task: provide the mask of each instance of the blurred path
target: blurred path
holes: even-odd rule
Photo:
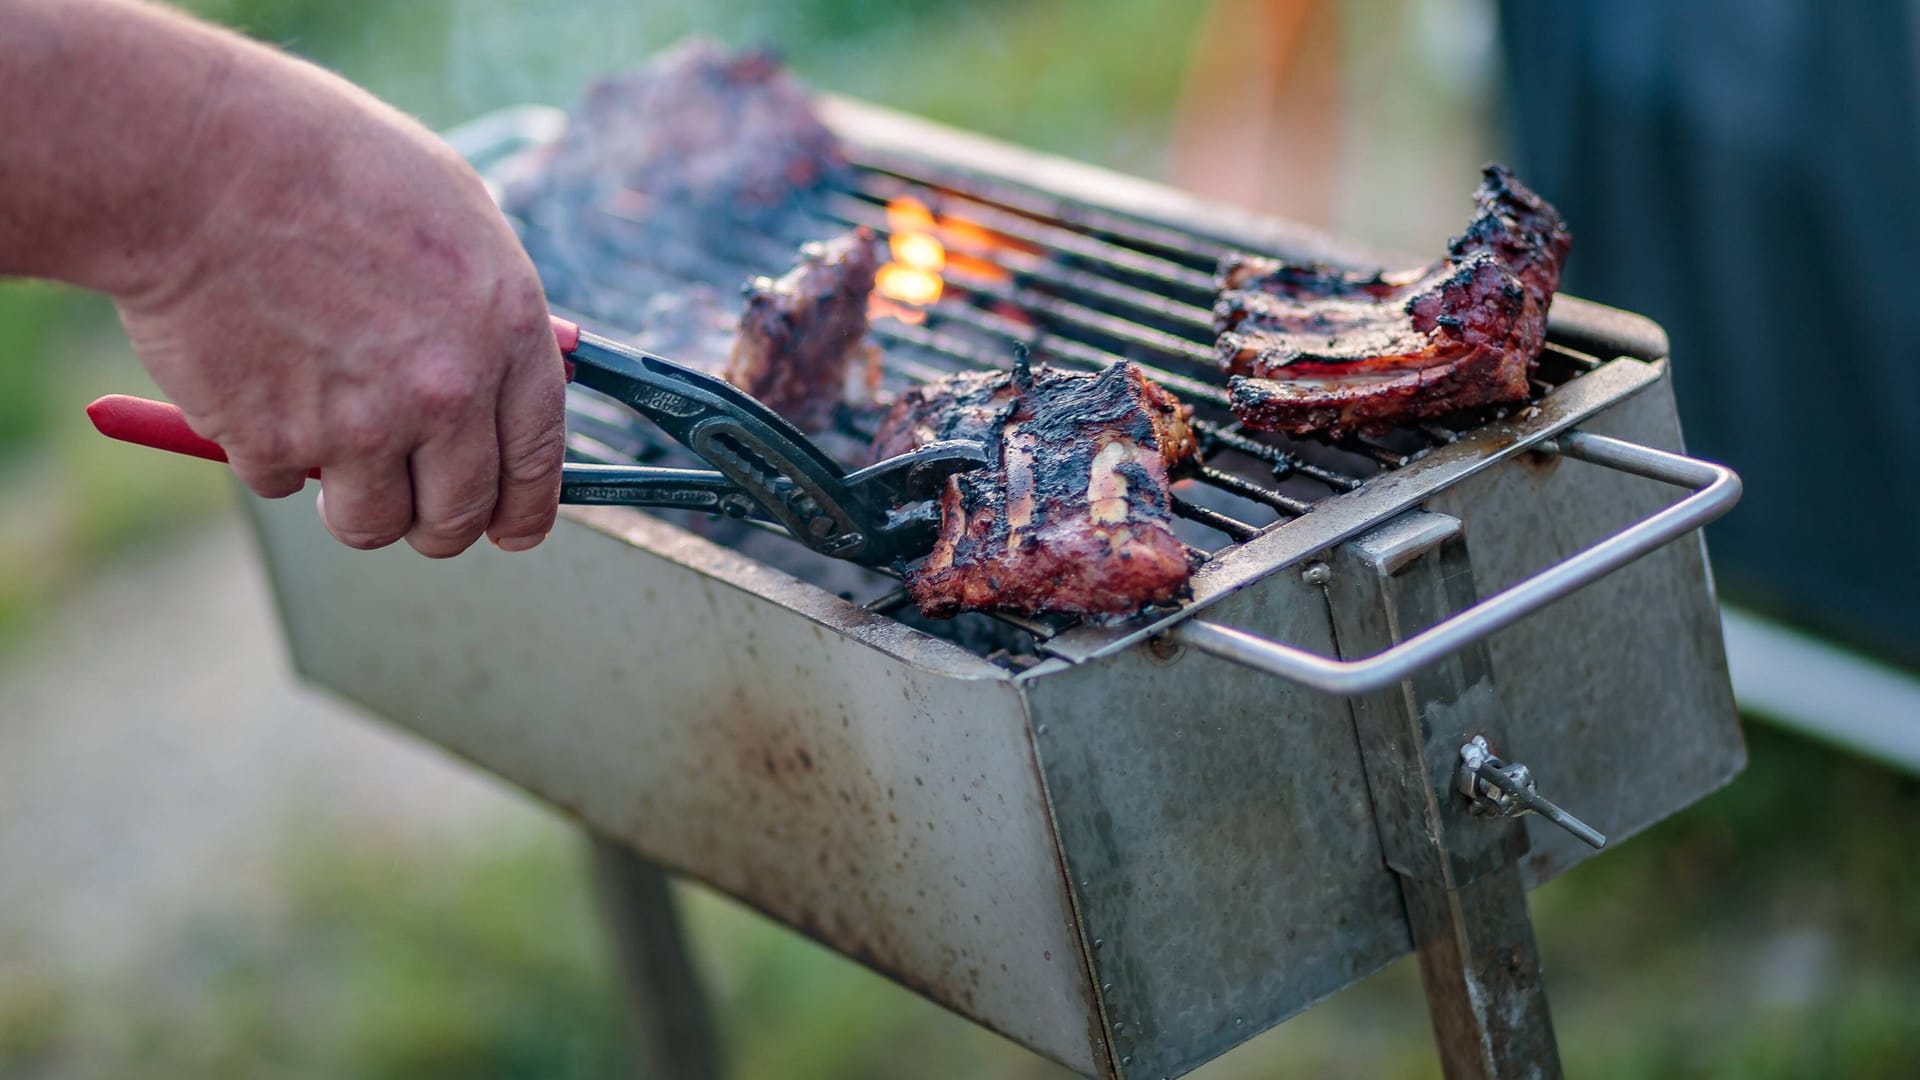
[[[72,599],[27,645],[0,659],[0,969],[21,962],[39,970],[112,971],[136,960],[148,942],[164,943],[188,917],[273,902],[280,846],[320,830],[334,836],[365,828],[370,836],[429,831],[453,842],[533,813],[532,804],[471,769],[294,682],[252,539],[232,521],[111,570]]]

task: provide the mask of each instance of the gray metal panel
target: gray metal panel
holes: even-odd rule
[[[1091,991],[1075,938],[1020,692],[1002,669],[637,512],[570,510],[548,542],[531,554],[507,557],[483,545],[448,563],[431,563],[406,550],[354,553],[329,539],[307,499],[248,503],[263,541],[297,665],[304,675],[555,803],[656,861],[719,888],[1038,1052],[1086,1073],[1095,1070]]]
[[[1528,764],[1544,794],[1595,826],[1615,843],[1692,803],[1729,781],[1744,764],[1744,749],[1731,692],[1721,630],[1701,537],[1695,533],[1649,555],[1490,638],[1496,681],[1511,719],[1510,745],[1498,748],[1500,756]],[[1523,458],[1471,478],[1430,502],[1430,508],[1463,519],[1479,593],[1486,596],[1677,500],[1680,490],[1567,459],[1538,464]],[[1582,429],[1673,451],[1683,450],[1669,382],[1664,380],[1582,425]],[[1523,863],[1529,885],[1538,885],[1594,853],[1551,823],[1528,818],[1533,851]]]
[[[1103,1011],[1120,1076],[1156,1078],[1181,1074],[1387,963],[1411,948],[1397,883],[1383,865],[1347,704],[1188,649],[1163,660],[1146,645],[1078,665],[1054,664],[1023,681],[1028,688],[1041,765],[1095,973],[1103,989]],[[1285,572],[1222,601],[1219,611],[1237,626],[1330,652],[1334,643],[1321,591]]]

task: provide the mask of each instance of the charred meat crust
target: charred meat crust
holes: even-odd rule
[[[780,279],[756,278],[745,287],[746,303],[724,376],[805,430],[818,430],[830,425],[836,404],[845,398],[869,399],[878,377],[878,353],[867,343],[867,306],[878,264],[872,232],[863,227],[832,240],[802,247],[797,265]]]
[[[1197,453],[1184,406],[1127,362],[1094,374],[1019,366],[1011,372],[965,373],[912,389],[895,405],[875,439],[875,455],[885,457],[938,439],[979,438],[998,449],[997,465],[950,479],[942,495],[940,532],[931,554],[906,568],[907,589],[923,613],[943,618],[967,610],[1024,614],[1121,615],[1185,598],[1193,566],[1188,550],[1172,531],[1170,470]]]
[[[816,115],[809,91],[764,50],[736,51],[696,37],[664,51],[639,69],[596,79],[568,115],[566,129],[555,143],[503,165],[503,204],[525,224],[521,236],[554,305],[634,332],[638,345],[716,374],[726,366],[736,338],[742,266],[773,270],[801,243],[819,239],[824,199],[847,169],[843,146]]]
[[[1230,405],[1247,427],[1296,434],[1376,433],[1407,422],[1526,398],[1530,374],[1545,339],[1546,313],[1572,240],[1555,210],[1500,167],[1489,165],[1476,196],[1476,213],[1465,232],[1450,242],[1446,257],[1423,270],[1364,274],[1245,256],[1230,257],[1220,268],[1221,293],[1215,308],[1216,358],[1230,376]]]
[[[846,164],[838,138],[816,117],[808,90],[765,50],[731,51],[708,39],[692,38],[660,54],[644,67],[595,80],[570,115],[564,134],[536,163],[537,175],[507,191],[509,208],[522,211],[529,203],[593,207],[615,222],[641,222],[663,229],[708,232],[790,214],[796,194],[819,186]]]

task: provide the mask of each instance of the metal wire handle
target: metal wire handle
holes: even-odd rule
[[[1724,515],[1741,497],[1740,477],[1724,466],[1587,432],[1569,431],[1541,445],[1537,450],[1688,488],[1695,492],[1669,507],[1375,655],[1348,661],[1331,658],[1201,619],[1186,620],[1168,633],[1173,640],[1212,655],[1336,696],[1352,696],[1381,689],[1516,622],[1679,537]]]

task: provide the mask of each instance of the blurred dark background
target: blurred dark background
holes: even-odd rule
[[[1511,129],[1526,173],[1579,227],[1579,256],[1569,265],[1568,290],[1648,314],[1667,326],[1673,345],[1676,392],[1692,450],[1737,465],[1750,482],[1742,507],[1709,532],[1716,566],[1728,594],[1911,665],[1920,661],[1920,491],[1911,470],[1920,453],[1920,343],[1910,331],[1912,300],[1906,277],[1920,239],[1920,8],[1893,0],[1868,0],[1837,9],[1796,0],[1706,0],[1696,3],[1576,0],[1547,6],[1509,1],[1500,7]]]
[[[189,6],[341,71],[438,128],[520,101],[568,104],[591,76],[634,64],[688,32],[778,46],[813,84],[1304,220],[1385,250],[1430,253],[1462,222],[1479,162],[1504,159],[1562,208],[1577,234],[1568,291],[1653,315],[1672,333],[1674,378],[1692,450],[1742,470],[1747,501],[1709,535],[1723,595],[1736,602],[1736,684],[1751,723],[1752,766],[1731,788],[1534,894],[1562,1050],[1576,1076],[1910,1076],[1920,1070],[1920,790],[1911,775],[1920,690],[1894,666],[1920,657],[1920,496],[1904,464],[1920,455],[1920,356],[1900,331],[1903,259],[1920,250],[1914,7],[1897,3],[1412,0],[1007,0],[961,5],[918,0],[635,2],[205,0]],[[488,780],[292,684],[263,587],[219,470],[117,447],[90,435],[79,409],[98,392],[150,390],[100,299],[34,283],[0,284],[0,1076],[618,1076],[632,1073],[623,1009],[571,826]],[[685,890],[736,1075],[745,1078],[1058,1077],[1059,1071],[709,893]],[[1404,962],[1200,1071],[1203,1080],[1276,1075],[1427,1076],[1436,1069],[1413,969]]]

